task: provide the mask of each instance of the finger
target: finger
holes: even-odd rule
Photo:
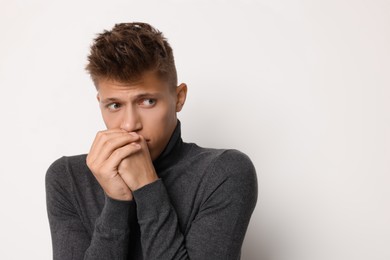
[[[109,165],[112,167],[117,167],[120,163],[122,160],[131,155],[136,153],[141,150],[141,145],[137,143],[133,142],[117,149],[114,151],[112,153],[109,157],[105,162],[107,166]]]
[[[135,136],[127,133],[122,135],[112,136],[103,143],[101,147],[102,148],[98,147],[95,149],[98,149],[98,153],[95,158],[96,161],[101,162],[107,160],[115,150],[132,143],[139,141],[139,136]]]
[[[139,135],[140,137],[138,142],[141,146],[142,149],[145,153],[146,154],[149,156],[150,156],[150,153],[148,145],[144,137],[140,135]]]
[[[98,132],[90,150],[89,155],[88,153],[89,160],[94,161],[100,158],[107,159],[111,152],[117,148],[126,144],[126,143],[130,143],[138,140],[140,136],[132,134],[120,129],[112,129],[114,130],[102,131]],[[109,150],[110,145],[114,147]],[[108,146],[105,150],[104,148],[108,145]]]
[[[146,147],[147,147],[147,143],[145,138],[141,135],[137,135],[139,136],[139,142],[143,148]]]
[[[110,142],[113,138],[116,138],[121,136],[125,136],[129,137],[129,133],[123,130],[119,129],[114,129],[116,130],[102,131],[98,132],[94,141],[91,148],[91,151],[95,152],[98,151],[98,153],[101,149],[103,145],[104,146],[106,142]],[[137,137],[137,135],[132,135],[135,137]]]
[[[102,136],[104,136],[109,135],[115,133],[120,133],[125,131],[121,129],[108,129],[110,130],[105,130],[97,132],[97,133],[93,142],[90,149],[89,155],[91,155],[92,152],[95,151],[97,146],[100,146],[102,139],[106,138]]]

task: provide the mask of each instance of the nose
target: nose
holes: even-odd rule
[[[121,129],[125,130],[129,132],[136,132],[141,130],[142,129],[142,125],[141,118],[136,109],[130,106],[127,108],[121,123]]]

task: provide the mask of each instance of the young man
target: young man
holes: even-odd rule
[[[47,208],[52,238],[54,259],[159,259],[163,260],[178,259],[239,259],[241,247],[249,221],[257,200],[257,183],[255,169],[247,156],[235,150],[204,149],[192,143],[184,143],[181,138],[180,124],[176,115],[182,108],[186,100],[187,86],[183,83],[178,85],[172,49],[161,33],[146,23],[117,24],[111,31],[105,31],[96,38],[92,47],[87,68],[98,92],[97,97],[107,130],[98,132],[88,155],[82,155],[60,158],[49,167],[46,177]]]

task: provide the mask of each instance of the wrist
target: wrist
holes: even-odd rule
[[[111,193],[113,192],[105,192],[107,197],[108,197],[113,200],[122,201],[131,201],[133,200],[133,196],[131,190],[129,189],[128,191],[124,192],[116,193],[118,192]]]
[[[135,191],[145,186],[158,180],[158,176],[155,174],[148,176],[143,176],[134,181],[129,188],[132,190],[130,191]]]

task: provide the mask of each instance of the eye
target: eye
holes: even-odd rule
[[[113,110],[113,111],[117,110],[122,106],[118,103],[111,103],[107,105],[107,107],[109,110]]]
[[[141,100],[140,106],[141,105],[142,105],[146,107],[151,107],[155,105],[156,104],[156,100],[155,99],[148,98]]]

